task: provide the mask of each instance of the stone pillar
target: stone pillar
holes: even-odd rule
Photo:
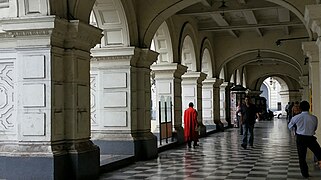
[[[96,48],[91,50],[93,57],[91,61],[92,95],[92,137],[95,143],[100,146],[101,154],[116,154],[135,155],[137,159],[149,159],[157,156],[157,138],[150,132],[151,124],[151,115],[150,111],[151,107],[150,65],[156,60],[157,53],[146,49],[142,49],[131,47],[123,47],[121,48]]]
[[[226,122],[226,114],[227,116],[226,107],[227,107],[226,100],[226,87],[228,86],[228,82],[223,82],[220,86],[220,119],[222,122]]]
[[[223,123],[229,125],[227,126],[232,127],[232,122],[231,122],[232,120],[231,115],[230,111],[231,113],[231,92],[230,90],[233,85],[232,83],[227,82],[227,84],[225,86],[225,91],[224,89],[225,95],[225,100],[224,98],[225,106],[225,110],[224,108],[225,112],[226,116],[225,115],[225,120],[222,120]]]
[[[216,82],[214,84],[214,95],[213,93],[214,101],[214,123],[216,124],[220,122],[221,122],[221,116],[220,112],[221,114],[220,103],[221,103],[220,98],[220,87],[223,82],[223,79],[216,79]]]
[[[320,119],[321,118],[320,101],[321,101],[320,94],[320,71],[319,54],[319,50],[315,42],[311,41],[312,42],[303,42],[302,44],[302,48],[304,52],[309,58],[309,82],[311,87],[312,95],[312,105],[311,112],[315,115]]]
[[[316,44],[319,48],[315,48],[315,46],[313,42],[307,42],[303,45],[304,49],[309,57],[309,66],[313,72],[309,71],[309,75],[310,81],[309,81],[311,89],[310,90],[312,93],[312,113],[316,115],[320,121],[321,116],[320,103],[320,98],[321,100],[320,93],[320,84],[321,86],[320,79],[320,69],[321,69],[320,65],[321,55],[320,57],[321,51],[320,39],[321,35],[321,4],[317,4],[319,5],[310,5],[306,6],[305,11],[305,20],[308,27],[310,27],[313,32],[317,34],[318,38]],[[317,129],[316,134],[319,144],[321,141],[321,123],[318,123],[318,131]],[[318,84],[314,84],[316,80],[317,81],[318,79]],[[319,94],[319,98],[317,100],[316,98]],[[319,93],[318,95],[315,93]],[[318,70],[318,75],[317,73]]]
[[[200,126],[200,136],[205,136],[206,134],[206,128],[204,125],[202,121],[203,120],[202,115],[202,80],[203,82],[207,75],[201,72],[195,72],[189,71],[183,75],[182,78],[182,96],[183,108],[182,117],[183,117],[185,109],[188,108],[189,101],[194,103],[194,107],[198,112],[198,122]]]
[[[220,122],[220,116],[219,91],[219,87],[222,82],[222,80],[214,78],[208,78],[203,81],[202,93],[203,99],[202,97],[203,113],[203,121],[204,125],[209,127],[209,129],[212,125],[214,127],[216,123],[213,122]]]
[[[90,141],[90,121],[89,116],[90,112],[89,89],[89,64],[90,60],[89,49],[99,42],[101,37],[101,30],[75,20],[69,21],[51,16],[29,18],[12,18],[2,22],[2,26],[5,33],[0,42],[1,49],[5,51],[0,56],[1,80],[0,87],[2,91],[1,102],[6,102],[5,106],[1,106],[1,122],[0,149],[0,178],[11,179],[23,178],[28,179],[94,179],[98,177],[100,164],[99,159],[99,148]]]
[[[161,96],[167,97],[171,97],[172,101],[172,119],[174,127],[174,133],[178,143],[183,145],[184,141],[184,131],[182,125],[182,97],[181,95],[182,91],[182,87],[181,83],[182,81],[181,76],[187,71],[187,67],[176,63],[169,63],[167,64],[162,63],[156,64],[151,66],[151,68],[155,74],[156,88],[156,93],[157,111],[159,108],[159,102]],[[159,114],[157,113],[157,124],[159,124]]]

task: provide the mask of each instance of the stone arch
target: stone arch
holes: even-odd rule
[[[124,46],[128,46],[130,45],[130,41],[128,29],[128,24],[126,16],[124,9],[120,0],[96,0],[96,1],[93,7],[93,11],[96,21],[98,27],[103,30],[103,35],[104,33],[103,39],[102,37],[101,47],[107,47]]]
[[[307,23],[305,23],[304,15],[303,13],[305,12],[301,12],[298,8],[293,5],[295,3],[294,1],[292,5],[290,2],[281,0],[265,0],[276,4],[277,4],[289,10],[293,13],[302,21],[305,26],[307,32],[310,38],[311,41],[313,37],[313,34],[310,28],[309,28]]]
[[[225,70],[224,69],[225,65],[220,71],[219,77],[221,80],[222,78],[224,82],[225,80],[225,76],[226,78],[225,74]]]
[[[208,48],[204,49],[202,57],[202,72],[206,74],[207,74],[207,78],[211,78],[213,75],[212,70],[211,66],[212,68],[211,58],[209,50],[207,49]]]
[[[235,83],[235,75],[233,74],[231,74],[230,79],[229,83],[230,82],[231,83]]]
[[[241,75],[240,73],[241,73],[239,69],[236,69],[235,74],[235,84],[237,85],[241,85],[241,78],[242,80]]]
[[[201,64],[202,62],[201,69],[203,73],[207,74],[207,78],[212,78],[214,75],[216,73],[212,71],[215,71],[215,60],[212,58],[214,57],[212,47],[210,42],[207,38],[203,40],[201,51]]]
[[[159,53],[158,60],[157,58],[157,63],[164,63],[164,62],[168,63],[172,63],[173,61],[173,52],[171,38],[170,34],[169,29],[166,22],[163,22],[159,28],[156,32],[153,39],[155,48],[155,51]]]
[[[187,35],[184,39],[183,44],[182,42],[182,46],[181,53],[182,51],[181,61],[182,65],[184,65],[188,67],[187,71],[197,71],[196,59],[195,50],[194,44],[190,36]]]
[[[162,22],[179,11],[198,2],[199,1],[189,0],[186,0],[182,1],[174,2],[167,7],[168,8],[161,10],[163,11],[155,12],[155,17],[151,18],[150,22],[146,28],[146,29],[142,38],[143,38],[144,45],[147,46],[150,44],[151,40],[153,37],[154,33]],[[268,1],[279,5],[288,9],[292,12],[305,24],[303,13],[300,11],[298,7],[295,7],[295,5],[300,5],[298,4],[299,3],[295,4],[297,2],[290,3],[292,2],[286,2],[282,0],[266,0]],[[309,29],[306,24],[306,29],[308,33],[310,38],[312,38],[312,33],[310,29]],[[157,7],[157,4],[153,5]]]
[[[233,73],[234,73],[235,69],[237,69],[247,65],[256,61],[257,61],[257,55],[258,49],[251,49],[233,55],[229,57],[221,67],[225,66],[224,65],[228,67],[228,73],[227,71],[228,76]],[[294,68],[299,74],[303,74],[303,69],[301,64],[298,60],[291,56],[285,53],[278,51],[277,51],[270,49],[260,49],[261,56],[263,57],[263,61],[272,61],[277,63],[277,62],[288,65]]]
[[[261,85],[266,78],[271,77],[277,77],[281,85],[281,89],[285,91],[296,89],[299,89],[300,85],[300,83],[295,79],[291,76],[285,73],[276,73],[266,72],[259,75],[259,78],[254,81],[248,82],[249,86],[254,90],[259,90]]]
[[[188,67],[188,71],[195,71],[199,72],[200,70],[200,63],[197,57],[199,57],[198,51],[195,51],[198,49],[197,42],[197,38],[196,33],[191,24],[187,23],[183,26],[182,31],[180,38],[180,44],[179,53],[180,51],[181,64],[186,66]]]
[[[246,69],[243,68],[242,75],[242,86],[245,88],[247,88],[246,82],[247,80],[245,75],[246,73]]]

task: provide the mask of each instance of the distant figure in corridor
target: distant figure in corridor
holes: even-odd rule
[[[307,148],[308,148],[312,151],[319,162],[320,169],[321,167],[321,150],[320,146],[317,141],[317,139],[314,135],[318,125],[318,120],[316,116],[309,114],[309,110],[310,106],[308,102],[307,101],[303,101],[300,103],[300,107],[302,111],[301,114],[299,114],[293,117],[288,125],[288,127],[291,131],[296,125],[296,141],[299,159],[299,163],[302,176],[306,178],[310,177],[309,176],[308,167],[306,160]]]
[[[239,101],[237,107],[236,106],[237,110],[236,113],[237,123],[237,127],[241,128],[240,129],[240,135],[243,135],[243,130],[242,125],[240,121],[241,115],[241,108],[242,104],[241,101]]]
[[[292,116],[293,118],[296,114],[297,115],[301,113],[301,110],[300,105],[298,101],[297,100],[294,104],[294,106],[292,108]]]
[[[198,146],[197,141],[198,143],[198,131],[195,130],[198,128],[197,113],[197,112],[194,108],[193,109],[194,105],[191,101],[189,104],[189,108],[186,109],[184,113],[184,134],[185,142],[189,143],[188,144],[188,147],[191,148],[191,144],[193,140],[193,147]]]
[[[253,147],[254,137],[254,132],[253,134],[254,129],[254,125],[256,120],[259,116],[258,114],[259,110],[258,109],[255,105],[251,103],[251,100],[249,96],[245,97],[245,103],[241,108],[241,120],[243,128],[243,137],[241,146],[245,149],[247,148],[247,146],[248,142],[250,146]],[[250,135],[248,141],[248,131]]]

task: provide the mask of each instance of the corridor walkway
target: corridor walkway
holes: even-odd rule
[[[279,180],[302,179],[299,168],[297,152],[294,137],[287,128],[287,124],[285,119],[275,119],[272,121],[261,121],[256,124],[255,133],[254,147],[245,150],[241,148],[241,137],[237,128],[228,129],[224,132],[216,133],[201,139],[199,147],[189,149],[184,146],[171,150],[160,153],[158,158],[150,161],[138,162],[133,165],[108,173],[102,174],[99,179],[160,179],[164,180],[179,179],[198,180],[205,179],[250,179],[255,180],[272,179]],[[315,165],[312,160],[312,155],[308,154],[309,171],[311,176],[309,179],[314,180],[321,180],[321,171]]]

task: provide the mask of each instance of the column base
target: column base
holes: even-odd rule
[[[93,143],[99,146],[100,150],[100,152],[103,156],[103,154],[128,155],[134,155],[135,153],[135,145],[133,140],[122,141],[122,140],[117,141],[111,140],[94,140]]]
[[[135,150],[135,156],[137,160],[145,160],[155,158],[158,156],[157,139],[157,137],[155,136],[150,132],[146,133],[137,133],[133,134]]]
[[[175,135],[175,137],[177,141],[178,144],[184,144],[185,143],[184,138],[184,131],[183,127],[179,126],[180,127],[175,127],[175,132],[176,130]]]
[[[7,152],[0,155],[0,179],[45,179],[52,180],[77,179],[79,180],[96,179],[99,177],[100,167],[100,159],[99,148],[90,141],[83,141],[85,142],[72,143],[68,143],[68,145],[61,145],[61,149],[57,151],[56,147],[51,146],[52,149],[56,149],[55,152],[46,152],[46,154],[39,152],[26,152],[28,151],[17,153]],[[37,149],[36,144],[31,148]],[[19,147],[15,148],[19,150]],[[41,146],[38,147],[40,150]]]
[[[67,179],[84,179],[82,180],[91,179],[96,179],[99,177],[100,167],[100,155],[99,148],[96,146],[95,148],[85,152],[79,152],[71,153],[69,154],[69,158],[71,162],[71,166],[68,168],[69,172],[72,168],[72,172],[70,172],[69,177],[71,177]]]
[[[68,156],[66,154],[64,155],[55,156],[49,157],[28,157],[14,156],[10,157],[4,156],[0,156],[0,179],[49,179],[47,180],[54,179],[67,179],[65,170],[71,169],[67,167]]]
[[[202,125],[200,125],[200,130],[199,134],[200,132],[200,137],[205,137],[207,133],[206,132],[206,126]]]

